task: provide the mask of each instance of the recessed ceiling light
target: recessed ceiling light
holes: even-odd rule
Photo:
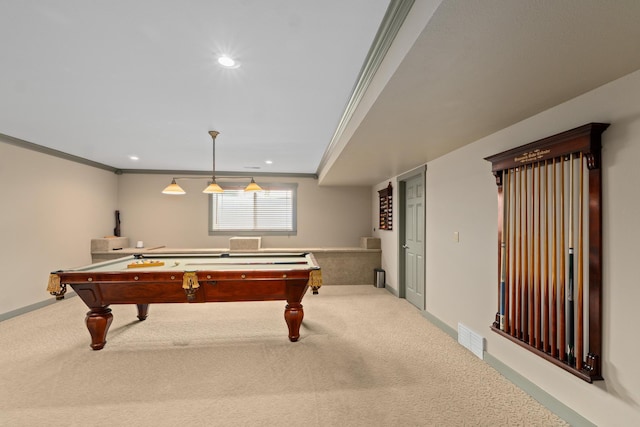
[[[273,164],[273,161],[270,160],[266,160],[265,163],[271,165],[269,164]]]
[[[139,159],[139,157],[135,155],[129,155],[129,159],[133,161],[138,161]]]
[[[217,60],[219,64],[227,68],[234,68],[238,66],[238,63],[232,58],[226,55],[221,55]]]

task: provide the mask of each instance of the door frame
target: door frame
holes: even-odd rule
[[[423,237],[423,251],[425,262],[424,266],[425,270],[423,276],[425,280],[425,300],[423,304],[422,310],[426,310],[426,174],[427,166],[426,164],[405,173],[397,177],[398,197],[396,210],[398,214],[397,221],[398,226],[397,243],[398,265],[398,298],[406,298],[406,287],[405,278],[406,274],[405,267],[405,252],[402,247],[404,243],[404,237],[406,230],[405,212],[406,202],[406,181],[414,178],[420,176],[425,189],[424,198],[424,207],[425,211],[423,216],[425,223],[423,227],[424,234]]]

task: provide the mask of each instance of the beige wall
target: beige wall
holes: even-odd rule
[[[208,235],[208,197],[200,192],[206,180],[181,181],[188,194],[182,197],[162,195],[161,191],[170,181],[170,176],[137,174],[116,175],[111,172],[23,148],[0,140],[0,180],[3,184],[3,196],[0,211],[0,267],[4,273],[0,279],[0,289],[3,293],[0,303],[0,315],[51,299],[45,291],[49,272],[54,270],[90,264],[90,239],[113,234],[115,209],[120,210],[122,235],[129,237],[131,244],[141,239],[148,246],[227,248],[229,236],[215,237]],[[315,179],[263,178],[260,182],[298,182],[298,234],[291,236],[264,236],[261,246],[273,248],[336,247],[358,247],[362,236],[370,235],[370,195],[367,187],[319,187]]]
[[[229,248],[229,236],[208,236],[208,196],[202,192],[207,180],[182,180],[179,184],[188,194],[181,196],[162,195],[161,190],[171,182],[171,176],[165,175],[123,174],[119,179],[118,204],[121,214],[122,235],[129,237],[131,243],[142,240],[146,246],[163,245],[168,247]],[[258,183],[279,182],[298,183],[297,216],[297,234],[289,236],[262,236],[262,248],[345,247],[359,247],[361,237],[370,235],[370,195],[368,187],[319,187],[315,178],[273,178],[262,177],[257,179]]]
[[[640,213],[640,71],[632,74],[485,138],[427,164],[426,259],[426,306],[428,311],[455,330],[459,321],[485,337],[487,351],[553,396],[597,425],[606,426],[640,425],[640,374],[638,330],[640,323],[640,286],[637,270],[639,256],[640,231],[637,224]],[[603,224],[604,348],[602,356],[604,380],[590,385],[488,330],[497,309],[497,188],[488,162],[482,158],[589,122],[606,122],[612,125],[603,135]],[[393,233],[379,232],[384,250],[383,267],[397,272],[397,256],[390,256],[389,249],[397,254],[397,237]],[[454,242],[452,234],[457,231],[460,237],[459,243]]]
[[[117,177],[114,173],[36,152],[0,141],[0,181],[2,185],[2,198],[0,204],[0,293],[0,314],[46,300],[50,298],[46,292],[47,279],[51,271],[90,263],[90,238],[112,234],[117,193]]]

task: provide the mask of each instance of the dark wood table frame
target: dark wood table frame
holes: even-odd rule
[[[251,301],[286,300],[284,315],[288,328],[290,341],[295,342],[301,337],[299,331],[304,315],[302,299],[310,285],[310,280],[321,271],[309,253],[314,264],[303,269],[297,268],[288,269],[285,265],[276,269],[261,270],[255,268],[231,271],[205,270],[196,272],[139,270],[134,268],[123,271],[90,271],[92,269],[59,271],[51,274],[59,278],[59,286],[56,291],[48,290],[59,299],[63,297],[69,284],[90,309],[86,316],[86,324],[91,336],[91,349],[100,350],[105,346],[107,333],[113,318],[110,307],[111,304],[136,304],[138,309],[138,317],[141,321],[147,319],[149,304],[160,303],[189,303]],[[316,283],[312,284],[314,294],[318,293]],[[162,256],[185,257],[180,254]],[[154,254],[153,259],[160,258]],[[144,257],[138,254],[135,258]]]

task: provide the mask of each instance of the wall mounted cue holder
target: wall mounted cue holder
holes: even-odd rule
[[[379,195],[379,230],[392,230],[393,226],[393,189],[390,181],[387,188],[378,191]]]
[[[602,196],[601,173],[601,136],[610,124],[591,123],[580,127],[488,157],[498,188],[498,261],[497,312],[491,330],[588,382],[601,379],[602,329]]]

